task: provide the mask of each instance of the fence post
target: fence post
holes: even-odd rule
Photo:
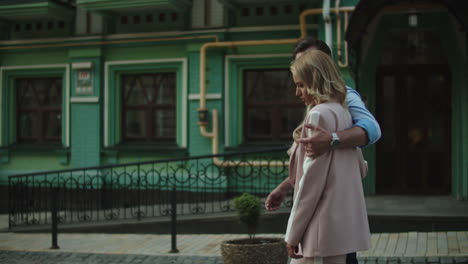
[[[12,202],[13,204],[12,197],[12,184],[11,179],[12,178],[8,177],[8,220],[8,228],[10,231],[12,227],[11,223],[13,216],[13,209]]]
[[[58,236],[58,195],[59,187],[53,187],[52,190],[52,196],[51,205],[52,213],[51,211],[52,217],[52,245],[50,249],[59,249],[57,238]]]
[[[171,249],[168,253],[178,253],[179,251],[177,248],[177,243],[176,239],[177,233],[176,229],[177,213],[177,201],[176,188],[174,185],[171,194]]]
[[[140,221],[141,221],[141,196],[141,186],[140,169],[140,164],[138,164],[137,167],[137,178],[138,176],[137,183],[137,201],[138,205],[137,214],[137,220]]]

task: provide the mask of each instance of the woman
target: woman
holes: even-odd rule
[[[301,124],[293,133],[295,143],[291,149],[289,175],[291,183],[295,186],[294,203],[288,223],[286,239],[289,257],[295,258],[291,263],[320,263],[345,263],[347,253],[365,250],[370,248],[370,234],[361,180],[367,172],[367,167],[359,148],[338,148],[313,158],[306,157],[303,144],[297,144],[300,138],[307,137],[306,131]],[[306,52],[292,64],[291,69],[296,87],[296,95],[302,99],[308,110],[303,124],[309,124],[318,125],[333,132],[349,128],[352,124],[351,116],[345,105],[346,87],[335,64],[329,56],[319,50],[311,50]]]

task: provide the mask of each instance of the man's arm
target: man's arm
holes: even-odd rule
[[[367,138],[364,144],[354,145],[352,146],[364,146],[368,144],[373,144],[378,141],[381,136],[381,132],[380,127],[374,116],[373,116],[365,106],[358,92],[350,88],[347,88],[347,92],[346,101],[348,108],[353,120],[353,127],[359,127],[362,129],[362,133],[359,135],[367,137]],[[358,134],[348,135],[348,137],[355,136]],[[355,138],[351,141],[356,140]]]
[[[381,134],[380,127],[374,117],[366,108],[359,95],[355,90],[348,88],[347,93],[346,101],[353,120],[353,126],[345,130],[336,132],[340,140],[340,145],[337,147],[352,147],[363,146],[375,143],[380,138]],[[306,155],[310,157],[317,156],[331,150],[331,145],[330,145],[332,138],[331,132],[326,130],[319,126],[315,127],[311,125],[306,125],[305,127],[316,131],[312,137],[301,139],[300,142],[305,144]]]
[[[337,134],[339,136],[340,140],[340,146],[338,147],[348,147],[363,146],[368,144],[369,140],[366,132],[362,127],[356,126],[352,127],[342,131],[338,131]]]

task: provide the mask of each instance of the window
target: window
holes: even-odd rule
[[[62,78],[19,78],[15,81],[17,121],[16,120],[17,134],[17,143],[61,143],[61,137],[62,133],[61,129],[62,97]]]
[[[288,69],[253,69],[243,71],[243,82],[245,109],[244,112],[244,136],[247,142],[259,140],[269,140],[278,141],[291,139],[292,132],[301,122],[304,116],[305,106],[295,95],[294,85],[291,74]]]
[[[122,130],[123,140],[127,142],[158,142],[162,141],[167,142],[175,142],[176,138],[176,73],[171,72],[166,73],[144,74],[123,74],[121,78],[122,88]]]

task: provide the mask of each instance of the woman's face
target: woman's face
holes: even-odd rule
[[[313,100],[311,96],[307,94],[307,91],[306,86],[303,80],[299,77],[293,74],[293,78],[296,88],[296,96],[298,97],[303,101],[305,105],[309,105],[313,103]]]

